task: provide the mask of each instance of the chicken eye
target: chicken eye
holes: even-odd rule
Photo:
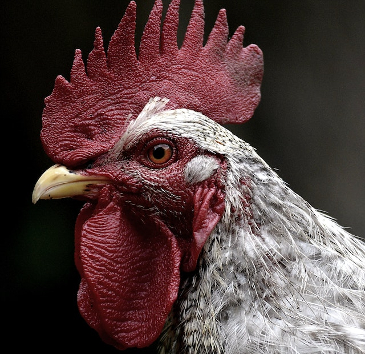
[[[163,164],[169,161],[171,158],[173,154],[173,150],[171,146],[165,143],[161,143],[153,146],[148,150],[148,157],[151,162],[155,164]]]

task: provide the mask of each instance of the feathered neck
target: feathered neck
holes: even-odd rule
[[[336,353],[359,353],[365,351],[365,268],[363,264],[365,257],[365,245],[340,227],[333,221],[313,208],[285,184],[277,175],[248,145],[247,148],[229,158],[230,167],[235,170],[234,175],[242,178],[226,182],[232,187],[228,198],[231,208],[213,232],[202,253],[198,271],[181,285],[179,298],[162,338],[170,353],[278,353]],[[175,339],[168,334],[174,331]],[[235,205],[241,205],[240,211]],[[177,328],[173,323],[180,323]]]

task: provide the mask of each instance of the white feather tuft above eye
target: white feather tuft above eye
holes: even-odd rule
[[[214,157],[208,156],[200,155],[197,156],[187,163],[184,172],[185,181],[190,184],[195,184],[203,181],[207,179],[212,176],[219,167],[218,161]]]
[[[170,100],[166,98],[155,97],[150,99],[141,112],[135,120],[131,120],[125,131],[118,142],[116,143],[111,152],[110,155],[111,156],[117,157],[125,147],[135,135],[135,131],[138,130],[138,126],[145,122],[153,116],[163,111],[166,105]],[[126,118],[129,119],[130,117]]]

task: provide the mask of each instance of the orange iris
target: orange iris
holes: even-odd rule
[[[165,143],[161,143],[155,145],[148,150],[148,157],[150,161],[156,164],[163,164],[170,160],[172,156],[173,152],[172,147]]]

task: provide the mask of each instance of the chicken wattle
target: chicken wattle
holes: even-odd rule
[[[86,200],[76,222],[75,262],[81,277],[77,300],[80,312],[88,324],[97,331],[103,340],[119,349],[147,347],[156,342],[161,353],[223,353],[227,354],[258,353],[365,353],[365,244],[312,207],[288,187],[251,147],[220,125],[226,123],[242,123],[250,119],[260,99],[260,87],[263,71],[262,52],[254,45],[242,47],[244,28],[240,26],[229,41],[225,11],[221,10],[207,43],[203,46],[204,12],[202,1],[196,0],[182,48],[177,47],[179,0],[172,0],[162,23],[162,1],[156,0],[143,34],[137,57],[134,42],[136,3],[131,1],[105,53],[100,27],[96,30],[94,48],[89,55],[86,69],[80,51],[76,51],[70,81],[58,76],[53,92],[45,101],[41,137],[44,149],[56,164],[41,176],[34,189],[33,200],[72,197]]]

